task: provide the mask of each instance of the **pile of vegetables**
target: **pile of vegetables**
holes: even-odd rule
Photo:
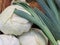
[[[4,33],[5,34],[0,34],[0,45],[47,45],[48,44],[48,40],[44,33],[39,29],[35,28],[32,28],[33,23],[26,19],[22,17],[17,15],[17,14],[14,13],[15,9],[21,10],[22,11],[30,15],[32,14],[25,9],[24,8],[24,7],[17,5],[11,5],[7,7],[0,15],[0,31]],[[23,16],[23,13],[22,14]]]
[[[3,35],[0,35],[0,41],[1,43],[0,43],[1,45],[8,45],[9,43],[12,43],[10,45],[47,45],[48,44],[48,40],[50,41],[51,45],[60,45],[60,35],[59,34],[60,34],[60,17],[59,14],[60,14],[59,11],[60,10],[60,6],[58,4],[56,0],[36,0],[42,8],[44,12],[40,11],[38,8],[35,7],[35,8],[31,8],[27,3],[23,3],[23,2],[12,3],[14,4],[6,8],[1,14],[0,16],[0,31],[2,31],[4,34]],[[34,24],[40,27],[39,28],[41,28],[41,30],[40,29],[37,29],[35,28],[33,29],[31,26]],[[5,42],[6,40],[8,41],[8,44],[6,44],[7,42]],[[12,39],[12,40],[9,40],[10,39],[9,37],[12,37],[11,39]],[[13,40],[13,43],[12,42],[9,42]],[[15,38],[13,39],[14,36]],[[16,40],[15,42],[14,39]],[[9,35],[11,35],[9,36]],[[5,37],[5,36],[7,36]],[[7,38],[5,39],[5,38]],[[13,37],[12,37],[13,36]],[[15,37],[16,36],[16,37]]]

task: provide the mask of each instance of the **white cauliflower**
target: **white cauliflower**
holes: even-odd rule
[[[9,34],[20,35],[24,32],[28,32],[30,29],[32,24],[27,20],[23,18],[18,16],[15,14],[14,13],[15,8],[16,9],[21,10],[29,14],[31,14],[22,7],[17,5],[11,5],[9,6],[1,13],[0,18],[0,30],[5,34]]]
[[[19,42],[19,40],[15,37],[11,35],[0,35],[0,45],[20,45]]]
[[[20,44],[23,45],[47,45],[48,43],[48,39],[47,38],[41,30],[37,29],[32,29],[32,30],[26,33],[25,33],[19,37]]]

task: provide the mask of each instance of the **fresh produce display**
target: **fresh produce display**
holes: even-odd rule
[[[30,7],[30,5],[26,2],[25,1],[25,0],[23,1],[25,2],[21,1],[22,2],[19,1],[15,2],[11,2],[14,4],[12,4],[5,9],[0,15],[0,31],[4,33],[5,34],[0,35],[0,45],[48,45],[48,39],[50,43],[50,45],[60,45],[60,15],[59,17],[60,13],[59,14],[60,11],[59,0],[58,1],[56,0],[36,0],[37,3],[42,7],[43,11],[42,12],[39,8],[35,7],[34,8]],[[34,28],[32,28],[32,26],[33,24],[37,25],[40,29]]]

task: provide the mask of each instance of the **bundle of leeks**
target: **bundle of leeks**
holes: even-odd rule
[[[32,23],[28,20],[15,14],[14,11],[16,9],[20,10],[30,15],[31,15],[28,11],[21,6],[17,5],[11,5],[7,7],[0,15],[0,31],[4,33],[5,34],[0,34],[0,45],[47,45],[48,44],[48,40],[44,33],[39,29],[33,28],[35,29],[31,29]],[[21,14],[22,14],[22,13],[21,12]]]
[[[51,42],[52,44],[53,45],[59,45],[56,43],[60,41],[57,40],[60,40],[60,34],[59,36],[60,32],[60,18],[59,13],[57,7],[54,2],[54,0],[46,0],[47,2],[47,3],[43,0],[36,0],[39,4],[40,5],[41,5],[44,11],[44,13],[42,12],[38,9],[36,7],[32,9],[31,7],[24,3],[14,3],[23,7],[29,12],[30,12],[31,15],[28,14],[20,10],[15,9],[14,13],[18,15],[18,16],[25,17],[23,18],[27,19],[41,28],[42,30]]]

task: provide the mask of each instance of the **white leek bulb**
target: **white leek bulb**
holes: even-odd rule
[[[57,41],[58,45],[60,45],[60,40]]]
[[[0,18],[0,29],[3,33],[8,34],[20,35],[24,32],[28,32],[30,29],[32,24],[27,20],[21,17],[20,17],[13,13],[15,9],[21,10],[29,14],[31,14],[22,7],[17,5],[12,5],[10,6],[9,6],[1,13]]]
[[[9,35],[0,35],[0,45],[20,45],[19,42],[19,40],[13,36]]]
[[[39,29],[32,29],[32,30],[26,33],[25,33],[19,37],[20,44],[23,45],[47,45],[48,43],[48,39],[47,38],[41,30],[39,32]]]
[[[27,3],[26,0],[12,0],[11,4],[12,4],[16,2],[22,2]]]
[[[12,0],[12,2],[26,2],[26,0]]]

